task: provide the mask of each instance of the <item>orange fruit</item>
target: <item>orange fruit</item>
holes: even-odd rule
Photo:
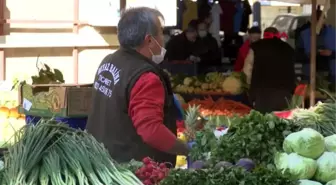
[[[0,117],[8,118],[9,116],[9,112],[10,112],[8,108],[6,107],[0,107]]]

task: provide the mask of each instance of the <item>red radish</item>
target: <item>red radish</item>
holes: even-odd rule
[[[144,158],[142,162],[147,165],[148,164],[152,161],[151,160],[149,157],[145,157],[147,158]]]
[[[145,185],[153,185],[153,183],[148,179],[143,182],[144,184]]]
[[[147,172],[145,172],[145,177],[150,177],[151,175],[151,173]]]
[[[162,168],[167,168],[166,164],[164,163],[160,163],[159,167]]]
[[[146,166],[146,171],[148,172],[152,172],[154,168],[154,166],[150,164]]]
[[[165,175],[165,174],[161,172],[161,173],[158,174],[158,178],[161,180],[164,179]]]
[[[162,180],[167,176],[169,172],[169,168],[167,168],[167,165],[171,163],[159,163],[148,157],[146,157],[142,160],[143,162],[143,166],[137,170],[136,169],[135,175],[142,181],[144,185],[155,185],[159,184],[161,180]]]

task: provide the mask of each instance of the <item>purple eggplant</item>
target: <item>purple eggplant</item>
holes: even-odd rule
[[[239,160],[236,164],[236,166],[242,167],[243,168],[247,170],[248,171],[252,171],[256,166],[254,162],[250,159],[246,158],[243,158]]]
[[[205,164],[206,165],[204,161],[200,160],[193,162],[190,168],[193,169],[200,169],[205,168]]]
[[[217,169],[222,168],[228,168],[233,166],[233,164],[229,162],[223,161],[219,162],[215,165],[215,168],[219,168]]]

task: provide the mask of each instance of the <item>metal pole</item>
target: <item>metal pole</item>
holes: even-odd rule
[[[0,48],[0,81],[1,81],[5,80],[6,76],[6,61],[5,52],[3,48]],[[4,19],[5,13],[6,4],[6,0],[0,0],[0,20]],[[5,24],[0,22],[0,36],[5,35],[4,31],[4,25]]]
[[[78,84],[78,77],[79,77],[78,73],[79,67],[79,63],[78,58],[79,52],[77,47],[74,47],[73,50],[72,54],[73,58],[74,70],[74,83]],[[78,34],[79,32],[79,25],[76,23],[79,22],[79,0],[74,0],[74,12],[73,29],[73,33]]]
[[[316,10],[317,0],[312,0],[312,7],[311,26],[311,34],[310,41],[311,39],[310,58],[310,106],[314,106],[315,104],[315,98],[316,80],[316,49],[317,51],[316,44],[316,29],[317,19]]]

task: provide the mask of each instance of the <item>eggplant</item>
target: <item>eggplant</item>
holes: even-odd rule
[[[219,162],[214,166],[216,167],[213,167],[217,169],[222,168],[228,168],[233,166],[233,164],[229,162],[223,161]]]
[[[200,160],[193,162],[190,168],[193,169],[200,169],[205,168],[206,164],[204,161]]]
[[[250,159],[246,158],[243,158],[239,160],[236,164],[236,166],[241,167],[247,170],[248,171],[252,171],[256,166],[254,162]]]

